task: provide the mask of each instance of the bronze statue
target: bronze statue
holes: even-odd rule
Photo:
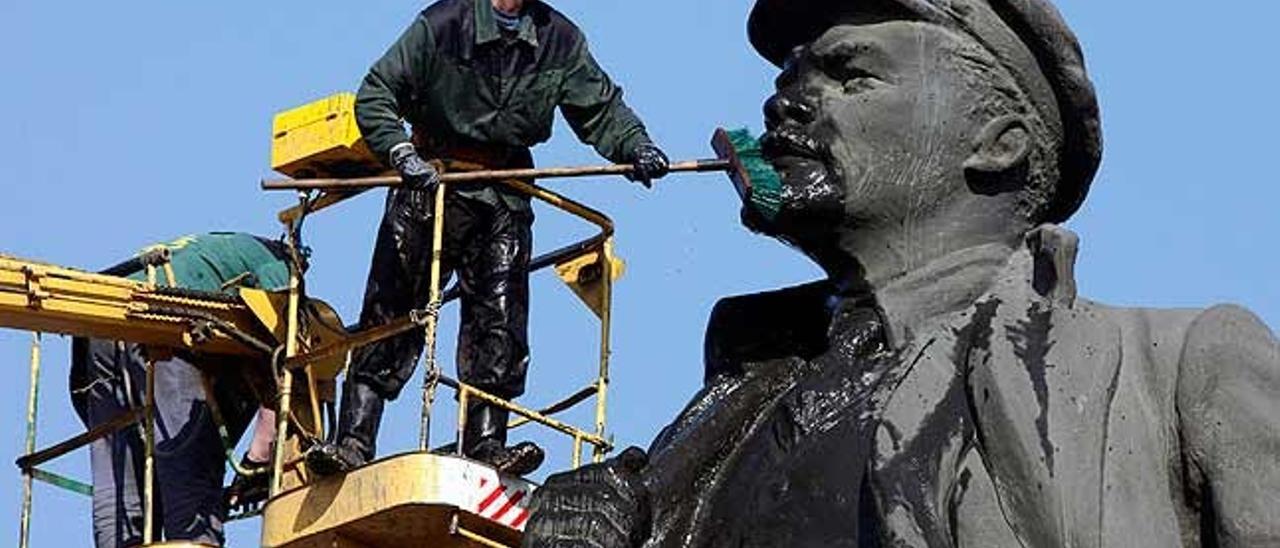
[[[706,336],[706,385],[645,452],[634,448],[605,463],[552,477],[536,495],[525,546],[767,547],[806,546],[1047,547],[1280,546],[1280,347],[1271,331],[1249,312],[1231,305],[1188,311],[1116,308],[1077,298],[1073,276],[1077,237],[1060,226],[1082,203],[1101,157],[1100,115],[1076,38],[1046,0],[758,0],[748,28],[757,51],[783,69],[766,110],[765,153],[783,177],[783,207],[775,214],[744,208],[747,226],[788,242],[822,267],[828,279],[799,287],[724,299],[714,308]]]

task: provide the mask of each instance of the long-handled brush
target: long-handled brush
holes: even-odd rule
[[[758,141],[745,129],[729,131],[721,128],[714,132],[712,142],[717,158],[675,162],[670,165],[670,173],[726,171],[742,200],[770,219],[780,208],[781,178],[768,162],[762,157]],[[635,170],[629,163],[596,166],[539,168],[458,172],[441,174],[442,183],[497,181],[511,179],[535,179],[568,178],[607,175],[627,175]],[[261,181],[262,190],[320,190],[338,192],[357,192],[373,188],[395,186],[403,183],[398,175],[344,179],[282,179]]]
[[[743,202],[753,208],[767,219],[774,219],[781,206],[781,177],[763,156],[759,142],[746,128],[727,131],[721,128],[713,134],[712,145],[719,158],[727,160],[729,165],[728,174]]]

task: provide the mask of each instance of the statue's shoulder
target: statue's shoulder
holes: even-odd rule
[[[1259,389],[1267,386],[1273,396],[1280,396],[1280,345],[1271,329],[1253,312],[1239,305],[1223,304],[1201,311],[1188,326],[1180,357],[1180,391],[1190,390],[1193,395],[1208,387],[1239,383]]]
[[[1158,375],[1172,375],[1180,385],[1201,377],[1219,378],[1223,375],[1247,375],[1262,374],[1280,378],[1280,346],[1272,330],[1252,311],[1236,304],[1221,304],[1206,308],[1142,308],[1109,306],[1082,299],[1076,308],[1087,315],[1100,318],[1117,327],[1130,360],[1140,357],[1152,362]]]
[[[719,374],[739,372],[742,364],[795,357],[808,359],[821,353],[826,348],[826,331],[830,321],[829,302],[836,289],[827,281],[818,281],[797,286],[765,292],[727,297],[718,301],[711,312],[704,343],[706,376],[709,379]]]
[[[1222,304],[1198,311],[1188,330],[1188,344],[1197,344],[1215,340],[1218,344],[1242,344],[1246,345],[1267,344],[1275,345],[1276,339],[1273,332],[1256,314],[1244,307],[1234,304]]]

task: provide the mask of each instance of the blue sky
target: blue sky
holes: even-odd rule
[[[379,1],[336,3],[278,1],[64,3],[10,0],[0,4],[0,70],[0,102],[0,252],[93,269],[108,265],[146,244],[186,233],[230,229],[277,235],[273,212],[288,205],[288,196],[261,193],[256,180],[267,175],[271,116],[277,111],[356,86],[368,66],[422,7],[420,3]],[[1280,124],[1272,23],[1280,14],[1280,3],[1242,0],[1229,9],[1177,2],[1061,0],[1058,4],[1079,35],[1102,103],[1107,151],[1088,203],[1069,225],[1083,238],[1078,274],[1082,294],[1107,303],[1164,307],[1239,302],[1280,326],[1280,285],[1277,281],[1280,187],[1274,161]],[[618,249],[629,267],[617,290],[611,428],[619,445],[645,445],[700,385],[703,328],[710,306],[720,297],[811,280],[818,271],[797,254],[738,226],[736,198],[721,175],[671,176],[649,192],[618,178],[547,183],[612,215],[618,226]],[[673,158],[708,156],[707,139],[716,125],[761,127],[760,105],[770,92],[774,69],[749,50],[744,31],[749,2],[741,0],[557,0],[552,3],[586,30],[597,58],[627,90],[627,98]],[[545,403],[587,381],[592,374],[596,328],[582,306],[547,272],[533,281],[530,405]],[[382,199],[379,192],[311,220],[306,234],[315,251],[310,291],[355,319]],[[66,546],[90,543],[88,500],[38,486],[33,546]],[[22,441],[28,335],[0,330],[0,359],[8,364],[9,397],[0,402],[0,461],[18,456]],[[80,432],[66,399],[66,341],[50,336],[46,341],[41,445]],[[416,442],[415,385],[389,412],[381,441],[383,453],[408,448]],[[542,166],[599,162],[561,124],[553,141],[535,150]],[[535,247],[545,251],[588,233],[581,223],[540,208]],[[0,538],[18,534],[19,474],[0,468]],[[231,526],[232,546],[254,546],[258,527],[255,521]],[[88,458],[83,452],[62,459],[54,469],[85,478]],[[451,369],[456,312],[448,311],[441,357]],[[552,450],[551,468],[567,465],[565,440],[534,435]],[[586,414],[568,415],[586,425]]]

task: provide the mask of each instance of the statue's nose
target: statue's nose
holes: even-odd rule
[[[764,106],[765,121],[767,129],[772,129],[781,124],[788,122],[805,125],[815,121],[815,109],[809,101],[785,91],[780,91],[768,100]]]

